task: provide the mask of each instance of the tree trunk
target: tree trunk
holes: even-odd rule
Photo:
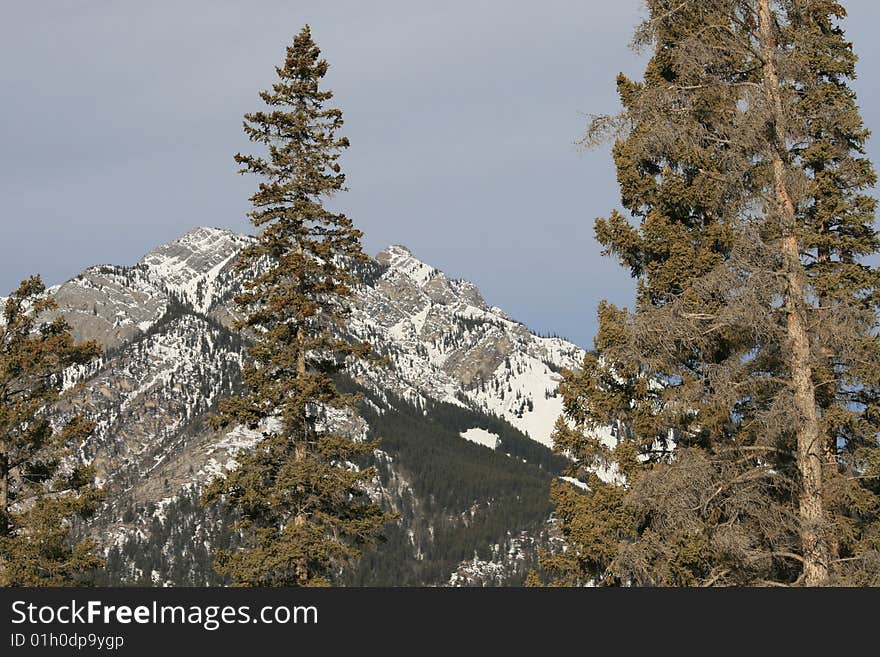
[[[825,435],[822,444],[824,459],[824,474],[833,476],[838,472],[839,464],[836,436],[832,435]],[[840,556],[840,541],[836,535],[828,535],[828,547],[829,563],[834,563]],[[823,265],[831,262],[831,255],[829,247],[822,245],[817,248],[817,263]],[[831,361],[833,357],[832,351],[826,347],[822,347],[821,352],[829,371],[833,369],[833,365]],[[827,299],[824,295],[818,295],[818,303],[821,307],[826,305]],[[821,228],[822,235],[827,235],[830,231],[828,224],[824,222]],[[817,405],[824,412],[826,408],[822,406],[821,399]],[[830,385],[837,386],[836,382]]]
[[[296,332],[297,350],[296,379],[303,381],[307,373],[304,327],[301,320]],[[303,418],[303,440],[294,446],[294,461],[299,462],[305,460],[307,451],[307,441],[311,435],[311,427],[308,416],[308,403],[302,408]],[[296,576],[301,584],[305,584],[309,579],[307,559],[303,558],[298,561],[296,567]],[[300,511],[294,518],[294,527],[303,527],[306,523],[306,517],[304,512]],[[302,244],[297,240],[297,251],[302,257],[303,253]],[[303,293],[304,284],[300,277],[300,293]]]
[[[294,446],[294,458],[295,462],[301,462],[306,458],[307,446],[304,441],[308,440],[310,428],[307,414],[308,410],[305,406],[302,410],[303,416],[304,433],[301,441]],[[305,351],[303,347],[303,328],[298,326],[296,338],[298,343],[297,360],[297,378],[302,379],[306,373],[306,366]],[[296,572],[297,578],[302,585],[308,581],[308,568],[306,559],[300,559],[296,566]],[[304,512],[300,511],[294,518],[293,522],[295,527],[303,527],[306,523],[306,517]]]
[[[827,542],[823,534],[824,514],[822,494],[823,444],[820,435],[815,391],[812,379],[811,350],[804,314],[806,283],[805,273],[801,262],[794,205],[786,181],[786,162],[789,156],[786,141],[785,118],[782,106],[781,93],[775,62],[776,43],[773,31],[773,17],[769,0],[758,0],[759,14],[759,30],[763,63],[764,86],[772,110],[775,135],[772,162],[775,192],[783,227],[781,246],[787,284],[785,303],[789,344],[789,359],[798,425],[796,430],[797,450],[796,458],[800,481],[799,509],[800,533],[804,563],[803,578],[805,586],[820,586],[827,583],[829,555]]]
[[[8,513],[9,511],[9,459],[5,447],[0,453],[0,536],[8,536],[10,529]]]

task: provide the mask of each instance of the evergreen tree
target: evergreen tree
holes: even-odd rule
[[[864,260],[879,250],[873,223],[875,201],[865,193],[876,181],[871,163],[864,156],[865,131],[849,84],[857,60],[839,25],[845,9],[832,0],[707,0],[703,2],[649,0],[649,15],[635,41],[654,50],[642,83],[618,77],[623,114],[593,122],[588,141],[610,127],[620,131],[614,151],[623,204],[639,224],[636,228],[619,212],[596,222],[597,238],[638,280],[634,312],[601,304],[595,354],[587,355],[582,372],[567,372],[561,388],[567,418],[556,426],[555,447],[575,459],[571,472],[589,483],[583,495],[560,483],[551,493],[572,551],[543,559],[551,581],[681,585],[877,583],[878,561],[880,352],[877,339],[878,271]],[[617,448],[608,448],[593,436],[599,425],[613,425],[618,431]]]
[[[71,534],[72,520],[89,516],[97,507],[102,495],[94,485],[91,469],[76,462],[76,448],[92,431],[94,425],[80,415],[57,428],[48,414],[62,387],[64,368],[92,361],[101,351],[96,343],[75,344],[64,318],[39,323],[56,307],[39,277],[32,277],[21,284],[6,301],[0,324],[0,586],[60,586],[82,584],[86,575],[102,562],[94,554],[95,545],[89,540],[74,540]]]
[[[237,468],[211,484],[203,497],[206,504],[223,500],[240,513],[243,549],[218,552],[215,565],[217,572],[245,586],[328,585],[333,574],[359,554],[358,545],[374,540],[389,517],[365,497],[365,485],[374,475],[373,469],[356,470],[350,460],[375,449],[372,443],[354,440],[331,430],[332,418],[353,405],[357,396],[339,392],[332,377],[351,359],[366,357],[370,345],[344,340],[346,300],[352,293],[350,267],[367,259],[360,249],[361,234],[346,215],[325,209],[322,202],[345,188],[337,159],[350,142],[337,134],[343,124],[342,111],[328,106],[333,92],[319,88],[328,68],[306,25],[288,48],[284,65],[275,69],[280,80],[260,96],[269,109],[245,115],[244,130],[250,139],[267,147],[268,157],[236,154],[241,171],[263,178],[252,198],[251,222],[260,230],[256,243],[243,251],[238,267],[254,275],[236,301],[247,318],[240,323],[255,339],[242,375],[248,394],[221,402],[218,424],[240,423],[254,429],[270,419],[255,452],[241,456]]]

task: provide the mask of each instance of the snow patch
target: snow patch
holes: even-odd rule
[[[573,477],[562,476],[558,478],[567,482],[581,489],[586,490],[590,490],[587,484]]]
[[[491,449],[496,449],[500,438],[499,436],[485,429],[476,427],[460,433],[461,437],[477,444],[482,445]]]

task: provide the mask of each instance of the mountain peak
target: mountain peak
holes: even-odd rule
[[[391,244],[381,251],[376,257],[377,261],[384,265],[391,266],[395,263],[405,259],[415,259],[411,250],[406,246],[398,244]]]
[[[208,236],[215,235],[237,235],[232,230],[218,227],[206,226],[196,226],[187,231],[180,239],[183,240],[192,237],[198,237],[206,235]]]
[[[226,229],[209,227],[199,227],[189,231],[179,238],[169,243],[158,246],[145,256],[139,263],[171,289],[190,302],[197,309],[205,313],[215,297],[214,283],[218,275],[226,269],[244,246],[250,242],[251,238]]]
[[[450,558],[487,541],[496,563],[522,564],[523,544],[510,542],[541,523],[547,484],[562,462],[549,453],[553,427],[563,408],[557,390],[561,368],[577,368],[584,351],[562,340],[538,337],[484,301],[473,283],[451,278],[415,257],[407,247],[392,244],[376,257],[382,267],[363,267],[363,284],[353,286],[345,337],[369,343],[388,366],[371,361],[352,363],[347,372],[365,395],[358,414],[329,414],[333,431],[360,439],[382,434],[387,439],[373,455],[378,468],[368,494],[401,512],[401,532],[396,532],[379,573],[412,573],[407,580],[421,585],[476,582],[484,568],[506,584],[494,561],[467,564],[455,577],[449,571]],[[197,503],[201,487],[234,464],[239,453],[252,448],[262,433],[237,427],[225,432],[213,432],[206,421],[217,401],[241,389],[241,365],[247,361],[248,338],[233,330],[239,312],[234,299],[251,272],[235,268],[238,253],[255,239],[223,229],[199,227],[152,251],[133,267],[95,266],[61,287],[56,297],[78,340],[96,339],[108,347],[105,357],[93,367],[70,368],[65,374],[64,411],[82,408],[97,425],[82,449],[107,492],[107,502],[88,527],[108,553],[107,582],[185,584],[211,581],[208,554],[231,534],[219,516],[206,513]],[[497,536],[484,535],[477,512],[506,519]],[[433,527],[450,527],[458,543],[435,539]],[[373,579],[379,584],[400,584],[404,579]]]
[[[409,278],[420,287],[442,272],[416,258],[408,248],[402,245],[393,244],[389,246],[376,256],[376,261],[390,270]]]
[[[404,245],[400,244],[391,244],[382,252],[389,252],[402,253],[412,255],[412,250],[408,247]]]
[[[245,236],[228,229],[215,227],[201,226],[192,229],[170,243],[157,248],[169,247],[174,244],[188,245],[194,248],[203,247],[209,247],[218,243],[233,242],[239,242]]]

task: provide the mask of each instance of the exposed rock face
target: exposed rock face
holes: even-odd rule
[[[233,462],[238,451],[253,446],[260,433],[237,430],[220,434],[210,430],[205,419],[220,398],[237,392],[244,347],[241,336],[231,329],[235,310],[232,298],[241,288],[242,274],[234,268],[237,253],[252,239],[223,229],[198,228],[169,244],[158,247],[132,267],[101,266],[89,269],[60,287],[55,294],[62,313],[68,318],[78,339],[96,339],[106,347],[108,353],[96,366],[69,371],[62,411],[85,410],[99,423],[95,435],[83,446],[83,456],[94,462],[111,500],[96,525],[107,544],[123,544],[128,536],[147,535],[151,516],[184,494],[191,493]],[[585,352],[562,339],[539,337],[486,302],[474,284],[453,279],[417,259],[406,247],[390,246],[360,272],[364,281],[356,290],[350,329],[356,338],[368,341],[391,363],[387,367],[359,366],[352,372],[378,417],[402,404],[426,416],[438,404],[459,408],[470,417],[501,418],[503,425],[522,432],[538,443],[549,446],[552,427],[562,408],[556,392],[559,368],[577,368]],[[410,481],[414,474],[388,454],[382,481],[376,481],[376,497],[400,505],[403,493],[386,490],[389,483]],[[369,429],[360,418],[347,418],[355,431],[365,434]],[[418,531],[411,528],[414,555],[420,551]],[[476,504],[491,505],[491,500],[474,500]],[[524,528],[511,527],[512,537]]]
[[[503,418],[538,442],[549,446],[553,424],[562,411],[561,400],[553,394],[560,379],[554,370],[579,367],[584,351],[563,339],[538,337],[497,308],[488,306],[476,286],[469,282],[449,279],[444,273],[416,259],[407,248],[395,245],[387,248],[375,258],[384,271],[373,286],[366,286],[358,291],[354,330],[363,339],[378,336],[380,348],[394,359],[396,377],[378,376],[382,386],[394,390],[403,396],[423,395],[452,403],[468,403]]]
[[[79,340],[97,340],[109,350],[128,342],[151,327],[164,316],[168,308],[167,294],[148,278],[144,270],[102,266],[88,269],[79,276],[61,286],[54,295],[74,329],[74,336]]]
[[[150,278],[162,281],[166,290],[199,313],[206,314],[227,299],[228,293],[238,291],[238,287],[231,289],[238,277],[231,266],[240,250],[252,241],[247,237],[227,231],[208,228],[196,228],[178,240],[158,247],[143,258],[137,266],[147,271]]]

